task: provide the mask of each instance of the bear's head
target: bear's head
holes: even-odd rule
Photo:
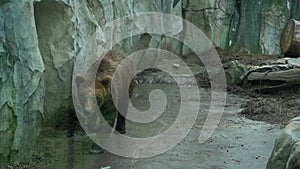
[[[96,112],[97,105],[100,108],[104,103],[108,97],[109,93],[110,93],[109,90],[112,77],[111,76],[107,76],[103,78],[100,80],[97,78],[95,78],[95,83],[96,84],[92,85],[93,81],[83,77],[79,75],[78,74],[75,78],[76,85],[78,90],[79,102],[85,111],[90,112]],[[96,98],[96,103],[94,102],[94,98]]]

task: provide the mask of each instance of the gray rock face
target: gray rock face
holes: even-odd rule
[[[206,35],[213,43],[215,46],[220,47],[224,49],[229,47],[229,32],[232,26],[231,21],[234,15],[236,8],[235,10],[236,1],[234,0],[223,1],[207,0],[197,1],[187,0],[183,0],[183,17],[194,24],[203,31]]]
[[[287,21],[290,17],[299,18],[298,13],[293,11],[299,8],[294,7],[300,4],[295,1],[277,0],[276,1],[270,0],[241,1],[231,0],[226,1],[204,0],[199,1],[183,0],[183,16],[201,29],[215,45],[224,49],[232,48],[238,50],[243,49],[243,48],[255,53],[279,54],[280,50],[279,41],[282,29],[283,29]]]
[[[24,1],[20,4],[19,1],[2,1],[0,4],[0,56],[1,60],[0,65],[0,117],[1,121],[0,126],[0,163],[7,160],[15,161],[21,159],[26,159],[30,158],[40,129],[40,122],[44,112],[43,110],[44,88],[44,75],[43,77],[44,65],[38,46],[37,35],[35,31],[35,27],[34,18],[32,17],[33,11],[33,4],[29,1]]]
[[[298,117],[293,119],[285,128],[283,132],[277,139],[271,156],[268,162],[267,169],[299,169],[300,167],[300,116]]]
[[[64,113],[68,105],[71,94],[71,82],[73,63],[74,49],[73,51],[75,33],[74,29],[74,25],[72,21],[72,8],[65,4],[49,0],[45,0],[35,4],[34,8],[35,16],[35,20],[38,37],[39,48],[44,62],[45,68],[45,106],[46,118],[48,119],[56,124],[62,123],[67,118],[64,116],[68,113]]]

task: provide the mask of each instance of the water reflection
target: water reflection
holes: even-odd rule
[[[68,150],[67,159],[68,169],[74,169],[74,142],[75,144],[74,139],[74,137],[72,136],[73,137],[69,137],[68,140]]]

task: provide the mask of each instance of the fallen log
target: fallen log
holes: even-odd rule
[[[281,35],[280,44],[282,52],[285,56],[290,57],[300,57],[300,22],[294,19],[290,19],[287,24],[283,30]]]
[[[247,77],[245,77],[244,82],[246,81],[251,90],[262,92],[271,92],[285,89],[289,89],[292,87],[296,86],[300,86],[300,68],[296,68],[294,69],[284,70],[280,71],[268,72],[270,71],[264,72],[252,72],[247,75]]]
[[[254,72],[248,75],[247,79],[248,81],[263,80],[281,81],[287,82],[290,83],[296,82],[300,82],[300,68],[294,68],[296,69],[291,69],[282,71],[268,72]]]

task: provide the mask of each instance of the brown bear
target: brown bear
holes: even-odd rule
[[[121,52],[114,50],[109,50],[105,55],[102,60],[98,59],[91,65],[84,76],[77,75],[75,78],[76,85],[78,90],[78,93],[86,97],[80,98],[79,97],[79,101],[84,110],[88,112],[95,112],[95,107],[94,103],[92,99],[96,96],[96,100],[99,108],[103,116],[108,123],[113,127],[115,122],[115,130],[121,134],[125,134],[126,132],[125,122],[128,106],[128,96],[131,97],[133,88],[133,82],[130,82],[134,72],[132,60],[126,58],[127,56]],[[95,74],[94,71],[96,71],[95,83],[94,85],[95,89],[92,90],[93,85],[91,85],[94,78],[88,78]],[[117,111],[116,106],[122,111],[122,115]],[[117,97],[115,105],[112,98],[112,97]]]

